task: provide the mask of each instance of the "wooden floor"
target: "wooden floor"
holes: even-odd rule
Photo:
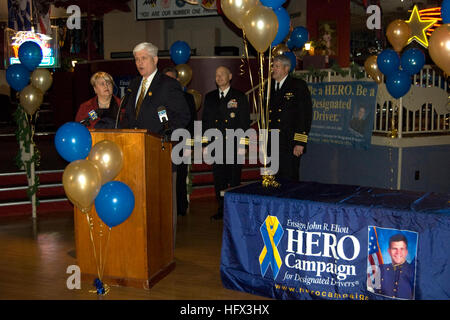
[[[91,283],[83,282],[80,290],[69,290],[66,285],[67,278],[71,275],[66,273],[68,266],[77,264],[75,248],[73,214],[69,213],[39,217],[35,223],[29,218],[0,219],[0,300],[17,299],[98,300],[98,295],[88,292],[94,288]],[[223,288],[220,277],[220,257],[223,221],[211,221],[210,216],[215,213],[217,207],[214,199],[196,199],[191,204],[190,212],[184,217],[178,217],[175,257],[176,269],[149,290],[126,287],[112,286],[109,293],[101,298],[105,300],[125,299],[142,300],[148,299],[155,300],[223,300],[262,300],[266,298]]]

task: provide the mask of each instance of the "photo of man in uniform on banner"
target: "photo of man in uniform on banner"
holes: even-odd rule
[[[415,292],[415,279],[418,233],[411,231],[382,228],[369,226],[368,231],[368,251],[367,288],[369,292],[396,299],[404,299],[413,300]]]
[[[356,111],[355,111],[351,120],[350,121],[350,128],[362,135],[364,135],[368,127],[367,124],[367,115],[366,108],[363,106],[359,106]]]

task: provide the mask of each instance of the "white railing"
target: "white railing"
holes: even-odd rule
[[[449,83],[443,76],[441,72],[438,72],[427,65],[421,72],[413,77],[412,86],[411,90],[403,99],[403,103],[404,121],[402,129],[403,133],[450,133],[450,127]]]

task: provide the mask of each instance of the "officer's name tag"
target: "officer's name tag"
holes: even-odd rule
[[[236,100],[237,99],[233,99],[229,101],[227,105],[227,108],[237,108],[238,104]]]
[[[284,95],[285,99],[289,100],[294,97],[294,94],[292,92],[288,92]]]

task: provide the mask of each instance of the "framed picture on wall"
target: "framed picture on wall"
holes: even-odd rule
[[[319,21],[318,30],[318,39],[324,54],[324,55],[329,56],[338,56],[338,41],[337,24],[336,20],[323,20]]]

